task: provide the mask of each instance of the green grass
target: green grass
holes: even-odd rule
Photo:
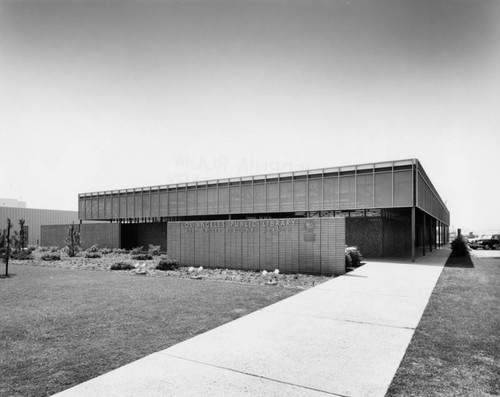
[[[113,272],[99,272],[46,267],[11,265],[10,270],[11,278],[0,279],[0,396],[44,396],[53,394],[172,345],[299,292],[294,289],[159,277],[135,276]]]
[[[387,396],[487,396],[500,394],[500,260],[496,258],[454,258],[450,257],[442,273],[409,347],[388,391]]]

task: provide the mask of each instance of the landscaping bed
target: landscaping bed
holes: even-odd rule
[[[162,257],[161,255],[153,256],[151,260],[132,260],[133,254],[120,252],[101,253],[101,257],[91,258],[86,257],[86,253],[82,252],[74,257],[69,257],[66,253],[59,251],[52,252],[38,249],[32,253],[33,259],[20,261],[12,260],[13,264],[36,266],[54,267],[72,269],[126,273],[132,275],[138,274],[153,277],[163,277],[192,278],[194,271],[189,271],[189,267],[181,266],[173,270],[157,270],[156,268]],[[202,280],[260,285],[266,285],[269,278],[264,277],[261,272],[248,270],[216,269],[204,268],[199,274]],[[331,279],[331,277],[317,275],[295,274],[277,274],[277,286],[289,288],[307,289]],[[112,264],[127,263],[135,268],[131,270],[110,270]],[[52,261],[42,260],[43,255],[58,254],[61,259]],[[266,269],[271,272],[276,269]]]

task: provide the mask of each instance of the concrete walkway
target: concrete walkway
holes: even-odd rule
[[[373,261],[349,273],[164,350],[153,354],[72,388],[56,395],[61,397],[76,396],[237,396],[241,395],[264,396],[384,396],[418,324],[450,251],[442,247],[414,263],[407,261],[391,262]]]

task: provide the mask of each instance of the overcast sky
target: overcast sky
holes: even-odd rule
[[[500,1],[472,0],[287,1],[193,0],[172,1],[0,0],[0,154],[1,162],[0,197],[26,200],[29,207],[77,210],[77,193],[257,174],[411,158],[419,159],[451,212],[453,226],[468,230],[500,229]]]

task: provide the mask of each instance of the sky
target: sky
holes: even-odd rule
[[[1,162],[0,197],[24,200],[30,208],[77,210],[77,193],[404,159],[418,158],[450,211],[452,227],[468,231],[500,231],[500,3],[496,0],[301,0],[184,0],[180,1],[120,0],[0,0],[0,156]]]

